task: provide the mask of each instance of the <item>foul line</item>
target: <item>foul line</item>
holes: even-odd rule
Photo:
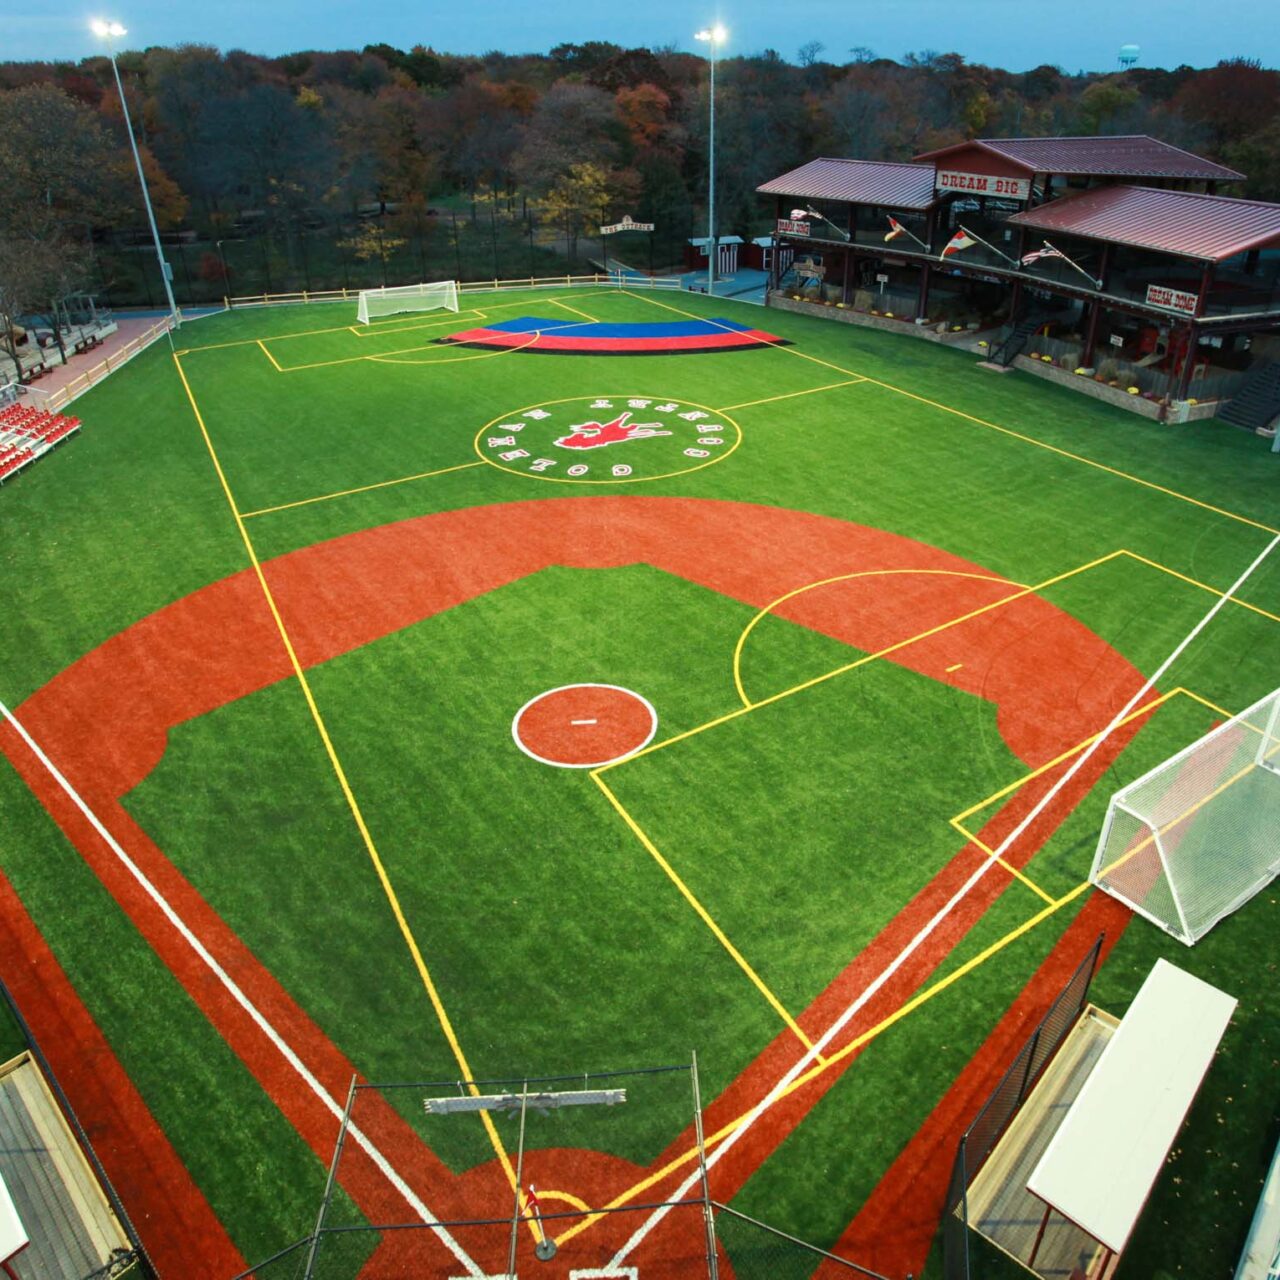
[[[32,753],[169,923],[275,1048],[336,1121],[343,1118],[344,1110],[200,940],[137,864],[131,858],[4,703],[0,701],[0,716],[11,725]],[[426,1224],[432,1228],[473,1278],[484,1274],[427,1206],[404,1181],[368,1136],[356,1124],[348,1124],[348,1131],[380,1171]]]
[[[376,874],[443,1032],[465,1080],[474,1077],[378,851],[340,760],[268,583],[243,518],[239,511],[211,438],[179,358],[175,356],[174,362],[248,556],[325,750]],[[512,1187],[516,1185],[515,1173],[490,1114],[480,1111],[480,1116],[493,1147]],[[478,1086],[472,1084],[472,1092],[479,1093]]]
[[[804,1033],[781,1002],[734,945],[702,904],[599,775],[600,770],[592,770],[590,776],[625,823],[747,977],[806,1049],[812,1049],[813,1043]]]
[[[477,461],[383,481],[247,512],[240,513],[243,520],[263,515],[401,484],[485,465],[483,462]]]
[[[1280,533],[1279,529],[1105,464],[989,421],[867,375],[861,375],[798,350],[794,347],[770,341],[769,346],[795,356],[821,364],[849,377],[860,377],[865,381],[1018,440],[1206,510],[1212,513],[1271,534]],[[705,319],[697,315],[624,289],[629,296],[695,319]]]

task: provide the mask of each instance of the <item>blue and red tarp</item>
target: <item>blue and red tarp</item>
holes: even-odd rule
[[[526,316],[449,334],[435,340],[441,344],[481,348],[516,349],[535,353],[554,354],[649,355],[721,352],[790,344],[776,335],[730,320],[719,318],[642,323],[567,322],[562,318]]]

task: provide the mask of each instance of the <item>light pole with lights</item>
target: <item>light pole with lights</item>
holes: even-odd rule
[[[709,113],[709,177],[708,200],[708,254],[707,291],[709,295],[714,293],[715,266],[717,247],[715,232],[715,75],[717,46],[725,41],[728,33],[724,26],[718,23],[694,34],[696,39],[705,41],[709,44],[710,60]]]
[[[134,134],[115,53],[115,40],[127,34],[126,28],[118,22],[95,20],[91,25],[94,34],[107,41],[108,52],[112,65],[123,114],[142,193],[164,288],[174,325],[180,325],[181,317],[173,294],[171,282],[171,269],[164,256],[149,193]]]

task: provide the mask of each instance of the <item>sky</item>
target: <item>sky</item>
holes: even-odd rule
[[[120,21],[130,30],[123,44],[131,48],[192,42],[273,55],[308,49],[357,48],[382,41],[406,49],[420,43],[448,53],[544,52],[560,42],[610,41],[625,46],[696,48],[692,32],[718,19],[730,30],[724,55],[753,54],[772,47],[790,61],[807,41],[823,42],[827,61],[847,62],[850,48],[861,46],[899,60],[906,51],[960,52],[969,60],[1017,71],[1052,62],[1067,71],[1115,69],[1120,45],[1132,42],[1140,47],[1139,66],[1209,66],[1224,58],[1248,55],[1272,67],[1280,65],[1280,1],[1271,0],[963,0],[807,0],[800,5],[761,0],[646,0],[603,5],[597,0],[547,0],[535,4],[504,0],[472,0],[465,4],[392,0],[109,0],[72,0],[71,4],[31,4],[24,0],[0,0],[0,60],[77,60],[99,50],[87,24],[97,15]]]

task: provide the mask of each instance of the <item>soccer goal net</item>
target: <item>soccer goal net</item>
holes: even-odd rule
[[[362,290],[359,295],[358,310],[358,322],[367,324],[373,319],[406,312],[426,311],[443,308],[455,312],[459,311],[457,282],[450,280],[407,286]]]
[[[1280,870],[1280,693],[1278,689],[1112,796],[1089,880],[1190,946],[1269,883]]]

